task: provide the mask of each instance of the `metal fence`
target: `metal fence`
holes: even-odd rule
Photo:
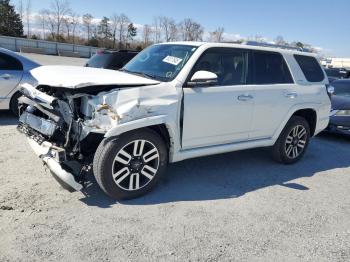
[[[21,38],[12,37],[4,36],[0,36],[0,47],[2,47],[13,51],[20,52],[24,48],[30,48],[40,50],[49,55],[58,55],[62,52],[67,52],[78,53],[80,57],[86,58],[90,58],[99,48],[87,46],[70,44],[64,43],[53,42],[41,40],[37,40]]]

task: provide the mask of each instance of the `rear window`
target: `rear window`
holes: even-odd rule
[[[283,57],[280,53],[273,52],[253,51],[254,61],[254,73],[253,80],[254,84],[279,84],[294,83],[292,78],[288,67]]]
[[[316,59],[315,57],[299,55],[294,55],[294,56],[308,82],[319,82],[323,81],[325,77],[320,65]]]
[[[111,54],[101,53],[97,53],[99,54],[96,54],[90,58],[86,65],[87,67],[102,68],[106,68],[108,65],[111,58]]]

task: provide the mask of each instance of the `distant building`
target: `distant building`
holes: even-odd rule
[[[350,69],[350,58],[324,58],[326,59],[322,59],[321,62],[322,65],[328,68],[343,68]]]

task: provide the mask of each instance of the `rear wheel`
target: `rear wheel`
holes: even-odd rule
[[[293,116],[289,121],[286,126],[283,130],[278,139],[273,147],[273,156],[276,161],[286,164],[292,164],[300,160],[303,156],[308,146],[310,138],[310,128],[308,122],[304,118],[297,116]]]
[[[150,191],[157,183],[165,171],[168,161],[168,155],[165,144],[160,136],[152,130],[148,129],[144,129],[124,134],[113,140],[103,140],[95,154],[93,168],[95,177],[99,185],[103,191],[112,197],[118,199],[129,199],[138,197]]]

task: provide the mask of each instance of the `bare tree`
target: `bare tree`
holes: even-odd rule
[[[174,19],[169,17],[161,16],[163,17],[159,17],[159,24],[162,31],[164,35],[164,39],[167,43],[168,42],[176,40],[177,36],[177,27]]]
[[[153,28],[154,40],[155,43],[159,43],[161,40],[161,18],[159,17],[154,17],[153,22],[153,26],[152,24]]]
[[[150,43],[151,42],[152,28],[150,25],[146,24],[143,27],[143,32],[142,36],[143,40],[143,44],[144,46],[148,46]]]
[[[129,18],[124,14],[120,14],[122,15],[119,15],[119,19],[117,25],[117,32],[119,36],[119,48],[122,49],[126,44],[128,31],[128,27],[131,22]]]
[[[71,41],[74,45],[75,42],[75,38],[76,32],[77,27],[80,22],[80,16],[73,12],[70,12],[69,14],[64,17],[63,17],[62,21],[65,26],[67,34],[67,39],[68,41],[73,40]]]
[[[189,18],[187,18],[182,21],[179,26],[181,30],[182,40],[187,41],[202,41],[204,31],[203,26]]]
[[[45,39],[46,37],[46,29],[48,18],[47,16],[48,14],[47,10],[43,10],[45,9],[41,10],[40,10],[38,14],[36,16],[37,23],[40,24],[42,32],[42,38]]]
[[[69,6],[69,2],[66,0],[52,0],[50,7],[51,7],[50,18],[54,24],[56,30],[55,34],[56,36],[56,40],[59,40],[61,32],[61,29],[64,17],[68,14],[71,10]]]
[[[72,43],[75,44],[75,41],[77,29],[80,23],[81,23],[80,18],[80,17],[77,13],[71,12],[70,16],[71,16],[72,33]]]
[[[40,12],[43,17],[44,17],[46,26],[51,38],[54,39],[55,39],[55,34],[56,22],[53,16],[52,17],[52,12],[48,9],[42,9]]]
[[[280,36],[280,35],[276,37],[274,41],[276,43],[274,44],[281,45],[285,45],[288,43],[284,40],[283,36]]]
[[[87,39],[89,43],[90,39],[92,31],[92,25],[93,17],[92,15],[88,13],[89,14],[84,14],[83,17],[83,24],[87,33]]]
[[[25,11],[26,17],[27,33],[27,38],[30,38],[30,32],[31,34],[30,30],[31,10],[31,0],[27,0],[26,7],[26,13]]]
[[[215,31],[208,33],[210,34],[209,39],[209,41],[216,42],[221,42],[225,39],[223,39],[224,29],[223,27],[218,27]]]

